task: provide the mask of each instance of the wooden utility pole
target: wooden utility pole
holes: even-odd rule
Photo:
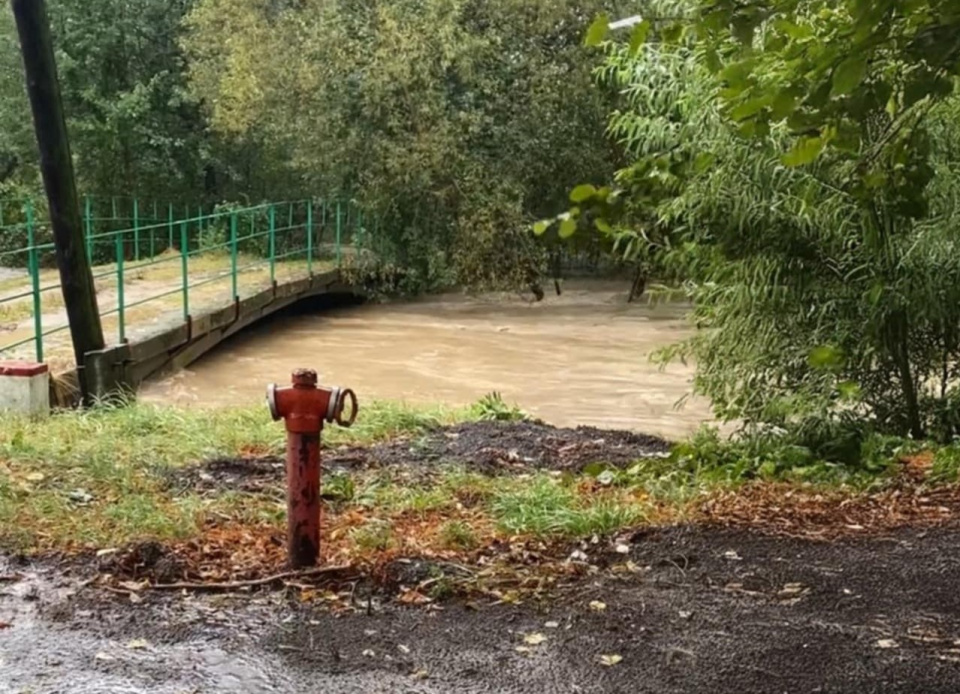
[[[86,353],[104,349],[105,344],[93,277],[86,252],[78,197],[45,0],[11,0],[20,40],[28,93],[31,106],[40,156],[41,168],[48,203],[63,296],[67,312],[77,366],[80,371],[80,385],[86,398],[87,392],[83,369]]]

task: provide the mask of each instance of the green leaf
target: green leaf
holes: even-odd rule
[[[860,85],[864,78],[867,65],[866,58],[861,56],[855,56],[846,59],[839,64],[833,73],[831,95],[835,97],[850,94]]]
[[[533,232],[538,236],[543,235],[549,228],[553,223],[554,220],[543,220],[536,222],[533,226]]]
[[[751,58],[727,65],[719,74],[719,78],[728,85],[730,89],[740,92],[746,87],[757,61]]]
[[[646,42],[651,28],[651,24],[649,20],[644,20],[635,26],[631,34],[629,45],[629,56],[635,57]]]
[[[772,105],[772,111],[771,116],[775,121],[779,121],[789,117],[795,111],[797,102],[796,94],[789,89],[785,89],[778,93],[774,99]]]
[[[592,198],[597,194],[597,190],[595,186],[588,184],[583,184],[574,188],[570,195],[570,200],[575,203],[582,203]]]
[[[696,158],[694,164],[694,170],[698,173],[703,173],[713,165],[716,159],[714,154],[707,152],[701,152]]]
[[[781,158],[783,165],[790,167],[797,167],[809,164],[816,160],[822,151],[824,143],[821,137],[801,137],[791,150]]]
[[[598,231],[605,234],[612,234],[614,230],[612,226],[603,218],[598,218],[594,220],[594,224]]]
[[[843,353],[839,348],[831,345],[823,345],[812,350],[809,356],[808,361],[811,367],[820,370],[833,370],[842,366],[843,360]]]
[[[611,470],[611,466],[607,464],[598,462],[587,464],[582,470],[582,474],[588,476],[596,478],[605,472],[610,471]]]
[[[609,16],[605,13],[598,16],[593,22],[588,29],[584,39],[584,45],[590,47],[599,46],[605,39],[609,31]]]
[[[685,31],[685,27],[679,23],[675,23],[661,29],[660,35],[663,43],[667,45],[679,43],[679,41],[683,38]]]
[[[740,122],[757,114],[770,103],[770,99],[765,96],[746,100],[736,106],[731,112],[731,118],[736,121]]]
[[[576,232],[577,226],[577,219],[569,218],[562,221],[559,228],[559,235],[561,239],[566,239],[572,236]]]
[[[840,382],[837,387],[840,398],[847,401],[855,400],[859,398],[861,390],[859,385],[855,382],[851,381]]]

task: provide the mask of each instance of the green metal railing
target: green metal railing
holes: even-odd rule
[[[91,260],[105,332],[123,343],[132,327],[167,319],[175,311],[186,321],[194,308],[213,310],[277,282],[312,275],[316,270],[342,267],[345,248],[364,236],[363,214],[354,204],[342,201],[306,200],[269,203],[246,207],[220,206],[212,210],[115,198],[105,200],[88,197],[82,201],[86,252]],[[68,331],[59,279],[54,267],[54,245],[49,240],[49,225],[39,221],[35,206],[27,201],[18,209],[0,203],[0,263],[0,357],[20,356],[32,342],[35,359],[43,361],[50,336]]]

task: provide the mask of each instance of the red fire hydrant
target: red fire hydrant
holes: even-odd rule
[[[292,373],[292,387],[279,388],[274,384],[268,386],[267,399],[271,414],[276,422],[284,418],[287,432],[287,450],[286,465],[288,500],[288,554],[291,567],[296,569],[315,566],[319,555],[320,537],[320,437],[325,422],[351,427],[359,411],[355,393],[349,389],[318,387],[317,372],[307,369],[298,369]],[[343,417],[347,400],[351,401],[349,417]]]

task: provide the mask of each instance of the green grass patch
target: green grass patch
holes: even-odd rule
[[[126,406],[104,406],[85,411],[62,412],[43,420],[0,416],[0,549],[59,548],[79,545],[104,547],[141,539],[166,539],[190,536],[212,512],[252,521],[282,519],[283,508],[275,501],[227,494],[213,501],[190,494],[173,499],[164,478],[175,469],[213,459],[285,454],[284,425],[272,421],[265,407],[233,409],[185,409],[133,403]],[[401,435],[417,434],[430,427],[460,421],[470,416],[466,410],[412,407],[390,403],[367,404],[357,427],[347,430],[331,427],[324,432],[327,444],[364,445]],[[426,510],[436,502],[428,493],[396,493],[397,503]],[[340,493],[348,503],[355,495],[343,481]]]
[[[639,502],[628,500],[620,495],[604,493],[580,493],[575,486],[547,475],[539,475],[531,480],[504,480],[503,488],[494,494],[490,502],[490,510],[501,529],[511,534],[543,536],[561,536],[577,538],[595,534],[604,535],[620,529],[641,523],[647,515],[648,508]]]

